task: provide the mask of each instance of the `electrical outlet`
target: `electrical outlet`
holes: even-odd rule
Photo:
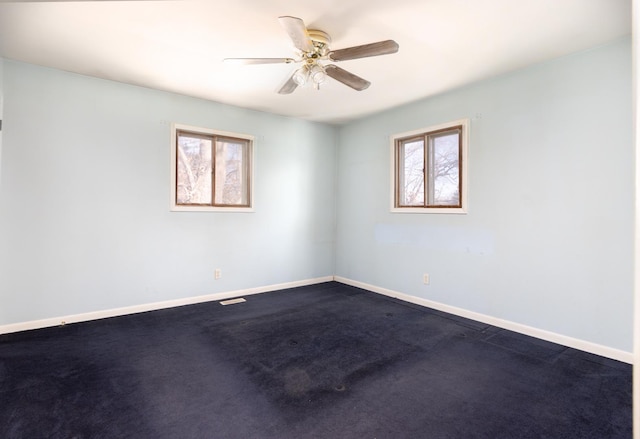
[[[430,284],[430,275],[425,273],[424,275],[423,273],[423,283],[426,285]]]
[[[216,280],[219,280],[221,277],[221,269],[215,269],[215,273],[214,275]]]

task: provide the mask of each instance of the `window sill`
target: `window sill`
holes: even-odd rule
[[[175,205],[170,208],[170,212],[214,212],[253,213],[255,210],[251,207],[225,207],[203,206],[177,206]]]
[[[466,208],[423,208],[419,207],[413,208],[394,208],[389,209],[391,213],[398,213],[421,214],[467,214]]]

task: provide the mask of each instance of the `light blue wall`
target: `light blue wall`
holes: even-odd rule
[[[0,94],[4,96],[3,146],[0,155],[0,325],[313,278],[332,274],[618,349],[632,351],[632,193],[631,60],[629,39],[610,45],[549,62],[335,128],[0,59]],[[169,122],[180,123],[256,135],[256,213],[169,213]],[[390,214],[389,209],[389,135],[467,117],[471,118],[469,214],[465,215]],[[422,285],[422,273],[431,274],[431,286]],[[222,268],[223,279],[214,281],[213,269]]]
[[[301,280],[334,274],[334,223],[336,131],[333,127],[232,107],[196,99],[4,60],[4,99],[3,146],[0,178],[0,325]],[[169,212],[170,170],[170,122],[256,135],[255,213],[203,213]],[[222,280],[214,280],[214,268],[222,269]]]
[[[336,262],[336,274],[343,277],[625,351],[632,351],[633,165],[631,99],[631,46],[628,38],[603,47],[565,57],[370,117],[342,128],[339,133]],[[462,118],[471,118],[470,142],[469,211],[467,215],[390,214],[389,209],[389,135]],[[431,274],[431,285],[423,286],[422,273]]]
[[[4,119],[3,118],[3,83],[4,63],[4,59],[0,57],[0,120]],[[0,182],[1,180],[1,173],[2,165],[1,167],[2,159],[2,132],[0,129]]]

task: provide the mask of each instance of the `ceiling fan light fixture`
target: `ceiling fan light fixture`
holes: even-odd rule
[[[304,65],[294,73],[292,77],[293,81],[299,86],[305,86],[310,76],[310,72],[307,66],[305,65]]]
[[[320,84],[325,81],[326,77],[326,73],[322,65],[318,64],[314,64],[309,70],[309,73],[312,80],[314,84]]]

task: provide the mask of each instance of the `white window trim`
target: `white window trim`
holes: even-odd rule
[[[469,161],[468,157],[469,127],[470,123],[469,119],[460,119],[454,121],[419,129],[392,135],[390,137],[390,213],[397,213],[441,214],[468,214],[468,177]],[[463,126],[462,140],[462,168],[460,177],[462,178],[461,199],[462,200],[461,207],[451,208],[423,207],[407,207],[399,208],[395,206],[395,150],[396,140],[429,132],[455,127],[456,126]]]
[[[182,124],[172,123],[171,128],[171,172],[170,211],[179,212],[236,212],[249,213],[254,212],[255,200],[254,182],[255,168],[255,136],[205,128]],[[250,207],[231,207],[209,206],[188,206],[176,204],[176,181],[177,177],[176,173],[177,159],[177,148],[176,135],[179,130],[191,131],[206,134],[243,139],[251,141],[250,164],[251,171],[250,180]]]

